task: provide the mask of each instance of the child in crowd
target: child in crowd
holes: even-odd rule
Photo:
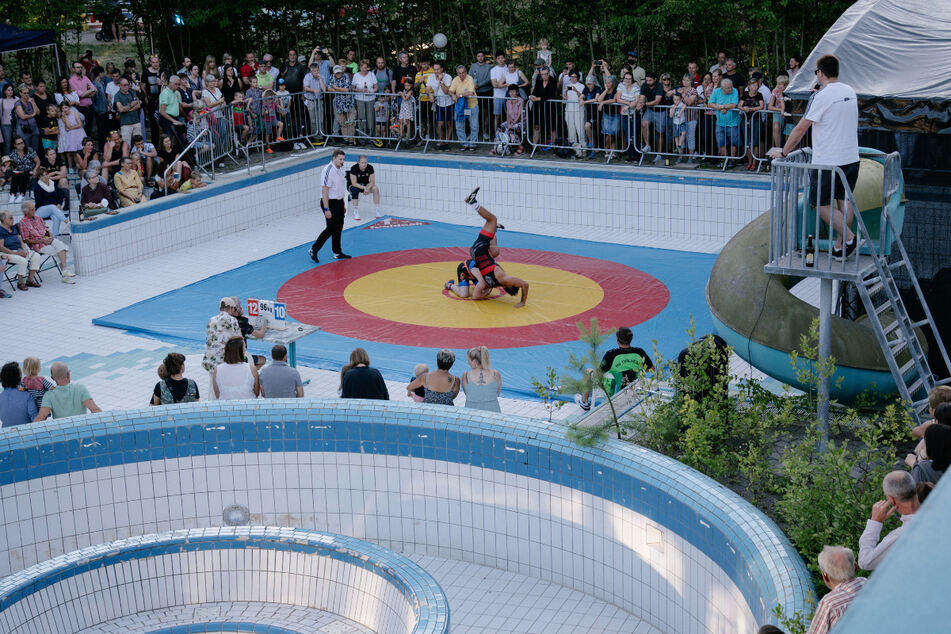
[[[39,127],[42,149],[51,148],[55,150],[57,147],[57,141],[59,134],[59,107],[54,104],[48,104],[45,114],[41,113],[37,120]]]
[[[269,89],[263,92],[261,106],[261,117],[264,141],[267,146],[265,150],[268,154],[274,152],[269,146],[272,140],[272,135],[275,141],[280,142],[284,140],[282,136],[283,124],[278,118],[278,99],[273,90]]]
[[[400,133],[400,137],[408,141],[414,133],[413,126],[416,100],[413,94],[413,83],[407,82],[403,87],[401,94],[401,103],[399,113]]]
[[[425,392],[425,388],[421,386],[413,390],[407,390],[407,394],[411,397],[413,401],[421,403],[424,402]],[[414,366],[414,380],[418,379],[429,372],[428,365],[421,363]]]
[[[48,391],[53,389],[56,385],[49,379],[39,375],[41,368],[41,363],[39,359],[35,357],[28,357],[22,362],[23,376],[18,387],[19,391],[28,391],[33,398],[38,408],[40,407],[44,396]]]
[[[247,143],[250,129],[246,115],[246,106],[243,91],[237,91],[234,95],[234,99],[230,105],[234,127],[239,139],[243,143]]]
[[[549,44],[546,38],[540,38],[538,45],[539,49],[536,56],[537,58],[541,58],[544,62],[546,66],[551,66],[552,62],[552,51],[548,49]]]
[[[207,184],[202,181],[202,177],[198,170],[193,170],[190,175],[187,181],[186,181],[179,186],[178,191],[183,192],[187,192],[207,186]]]
[[[678,93],[674,93],[672,97],[673,101],[669,111],[669,115],[672,119],[675,141],[676,153],[683,155],[686,137],[686,105],[683,101],[682,96]],[[677,162],[681,161],[682,157],[678,157]]]
[[[386,85],[382,94],[378,95],[374,106],[376,126],[376,136],[384,138],[387,137],[387,129],[390,117],[390,105],[392,101],[392,92],[390,86]]]
[[[12,160],[9,156],[3,156],[0,160],[0,188],[4,187],[12,178],[13,173]]]
[[[772,91],[770,101],[768,108],[772,113],[772,126],[773,146],[778,147],[783,147],[783,122],[786,115],[785,108],[785,104],[786,98],[783,93],[789,84],[789,77],[785,74],[780,74],[777,78],[777,82],[775,87]]]

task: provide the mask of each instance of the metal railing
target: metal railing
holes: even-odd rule
[[[368,143],[380,148],[390,143],[397,149],[403,142],[414,139],[418,128],[418,111],[413,111],[413,135],[405,138],[400,135],[398,123],[402,99],[400,95],[389,93],[370,93],[354,91],[325,93],[324,109],[329,106],[332,119],[329,129],[322,129],[321,134],[327,139],[338,138],[354,144],[363,144]]]
[[[684,106],[681,111],[673,105],[643,107],[637,110],[637,119],[640,125],[640,143],[637,148],[641,164],[651,156],[655,157],[654,162],[668,164],[672,161],[712,161],[720,164],[721,169],[725,170],[729,165],[729,161],[741,161],[746,152],[743,140],[747,122],[746,113],[736,110],[725,113],[719,119],[727,123],[735,122],[735,125],[719,125],[718,120],[718,112],[706,106]]]
[[[626,153],[632,159],[636,132],[631,125],[633,114],[622,114],[627,109],[615,102],[602,103],[595,101],[553,99],[529,102],[526,137],[533,157],[539,150],[545,152],[552,150],[567,157],[584,158],[595,158],[599,153],[603,153],[607,162]]]
[[[767,155],[769,149],[773,147],[782,147],[794,128],[803,119],[803,113],[795,114],[787,112],[780,113],[775,111],[763,110],[755,112],[748,118],[747,143],[747,152],[752,151],[755,165],[758,172],[770,164],[771,159]],[[812,128],[809,127],[800,142],[799,147],[812,147]]]
[[[881,257],[878,252],[886,247],[885,240],[873,240],[856,205],[851,188],[841,167],[811,163],[812,151],[809,147],[792,152],[786,158],[772,162],[769,262],[773,263],[779,261],[798,269],[806,267],[808,238],[813,235],[814,264],[809,267],[818,272],[838,272],[851,278],[859,273],[862,262],[858,254],[864,251],[876,257]],[[845,246],[845,235],[839,235],[832,218],[839,213],[837,200],[843,201],[846,211],[845,218],[856,224],[855,239],[860,241],[855,258],[835,258],[832,252],[837,241]]]

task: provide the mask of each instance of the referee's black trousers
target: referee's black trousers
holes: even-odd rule
[[[319,251],[328,239],[331,239],[332,252],[339,255],[342,251],[341,246],[341,235],[344,223],[345,211],[345,207],[343,199],[328,199],[331,215],[330,219],[325,216],[326,224],[326,228],[322,231],[313,244],[312,249],[315,254]]]

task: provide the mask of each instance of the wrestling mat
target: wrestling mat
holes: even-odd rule
[[[203,347],[207,319],[215,313],[220,296],[238,295],[246,306],[246,298],[274,299],[286,303],[289,320],[318,325],[321,330],[297,342],[297,359],[300,364],[326,369],[340,369],[354,347],[366,348],[374,365],[389,379],[409,382],[414,365],[423,361],[435,370],[435,350],[448,347],[456,352],[455,375],[468,369],[464,352],[469,348],[485,344],[491,351],[492,365],[502,373],[504,397],[533,398],[532,377],[542,378],[548,365],[561,372],[570,352],[584,353],[575,323],[597,317],[602,328],[629,326],[634,330],[634,344],[652,353],[654,342],[665,359],[674,356],[687,342],[691,316],[699,334],[714,328],[704,300],[704,287],[716,255],[654,249],[536,235],[509,230],[499,231],[500,265],[509,273],[530,282],[527,306],[516,310],[517,299],[497,290],[489,300],[461,300],[444,288],[478,234],[479,228],[387,217],[369,224],[344,230],[342,245],[352,260],[333,260],[328,244],[321,252],[322,262],[317,266],[308,258],[309,243],[140,302],[93,320],[94,324],[122,329],[176,344]],[[270,344],[251,340],[249,350],[267,355]],[[604,343],[603,350],[614,346],[613,337]]]

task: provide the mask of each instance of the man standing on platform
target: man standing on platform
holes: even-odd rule
[[[860,163],[857,134],[858,108],[856,93],[850,86],[838,81],[839,61],[834,55],[825,55],[818,60],[815,73],[820,88],[811,101],[805,114],[792,131],[782,148],[773,148],[769,153],[770,158],[783,158],[795,149],[810,126],[814,126],[812,137],[812,164],[840,167],[850,190],[854,190],[858,178]],[[855,210],[847,202],[844,188],[840,178],[833,178],[834,172],[812,172],[811,204],[818,204],[821,218],[835,227],[836,240],[832,253],[837,260],[848,258],[858,246],[858,239],[851,229]],[[833,197],[836,202],[833,212]]]
[[[344,150],[336,149],[332,155],[332,161],[321,171],[321,208],[326,219],[326,227],[313,244],[309,252],[310,257],[315,263],[319,263],[318,252],[327,240],[331,239],[334,259],[348,259],[352,257],[342,252],[341,243],[341,235],[343,227],[345,214],[344,198],[347,193],[347,182],[346,173],[343,169],[345,154]]]

